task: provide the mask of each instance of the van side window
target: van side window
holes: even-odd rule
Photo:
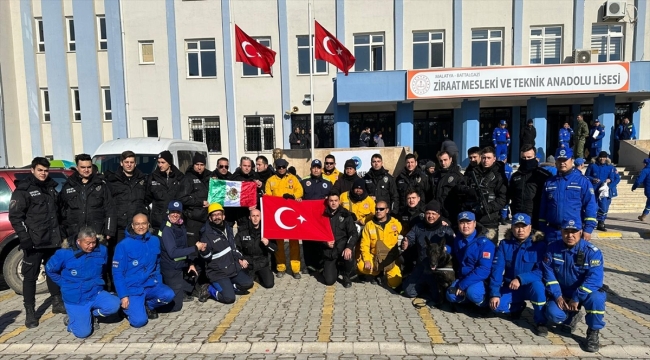
[[[0,178],[0,212],[8,212],[9,208],[10,201],[12,194],[11,190],[8,185],[4,179]]]
[[[179,150],[178,152],[177,150],[178,162],[178,168],[181,172],[185,173],[185,172],[189,167],[193,165],[192,162],[193,152],[191,151],[183,150]]]

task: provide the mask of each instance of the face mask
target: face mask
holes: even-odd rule
[[[521,166],[518,168],[524,171],[531,170],[537,167],[538,167],[538,163],[537,159],[533,158],[535,159],[526,160],[522,158],[520,158],[519,165]]]

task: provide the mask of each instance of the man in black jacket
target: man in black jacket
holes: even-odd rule
[[[405,203],[406,199],[406,193],[409,188],[417,190],[421,199],[426,199],[426,194],[430,189],[428,178],[417,165],[417,161],[414,154],[408,154],[405,158],[405,167],[396,178],[397,190],[399,194],[399,203]]]
[[[266,289],[274,287],[274,277],[269,259],[269,255],[273,255],[278,248],[276,242],[262,237],[261,232],[261,212],[256,209],[252,209],[249,218],[250,222],[249,225],[237,233],[235,237],[235,242],[237,250],[241,252],[244,257],[238,262],[251,278],[257,276],[258,282]]]
[[[397,187],[394,179],[383,166],[383,159],[380,153],[372,154],[371,163],[371,168],[363,177],[366,183],[366,188],[370,196],[374,199],[376,203],[380,201],[386,201],[389,205],[390,212],[396,214],[400,208],[399,195],[397,191]]]
[[[259,198],[264,195],[266,182],[270,177],[274,175],[274,170],[269,164],[268,158],[262,155],[258,155],[256,159],[256,170],[258,178],[261,184],[257,189],[258,195],[258,209],[260,205]]]
[[[125,231],[133,218],[136,214],[148,212],[145,202],[147,176],[136,167],[136,155],[131,151],[125,151],[121,155],[120,167],[114,172],[109,172],[105,173],[106,182],[109,187],[115,205],[117,218],[116,235],[117,242],[121,241],[125,236]],[[109,262],[112,258],[112,251],[114,247],[108,246]]]
[[[150,223],[156,234],[160,229],[161,225],[166,216],[167,207],[170,201],[174,199],[180,200],[184,204],[186,201],[187,197],[190,192],[189,183],[185,180],[184,175],[174,164],[174,160],[171,152],[165,150],[158,155],[156,170],[148,176],[145,203],[152,204]]]
[[[302,137],[300,133],[300,129],[301,128],[297,127],[294,130],[294,132],[290,134],[289,138],[290,148],[293,149],[299,149],[303,146]]]
[[[58,200],[60,216],[64,233],[67,237],[76,235],[81,227],[89,226],[98,234],[102,234],[108,239],[116,235],[116,211],[113,199],[108,186],[103,179],[92,171],[92,160],[89,154],[80,154],[75,156],[76,172],[68,178],[61,189]]]
[[[525,145],[521,147],[519,165],[518,170],[512,175],[507,193],[507,197],[510,202],[511,210],[513,214],[520,213],[525,213],[531,217],[531,224],[539,224],[539,211],[541,204],[541,196],[544,189],[545,183],[552,175],[548,170],[538,166],[539,162],[536,158],[535,148],[531,145]]]
[[[354,257],[354,249],[358,241],[359,236],[355,224],[354,216],[340,205],[340,197],[338,193],[332,191],[327,198],[327,205],[324,215],[330,218],[330,223],[334,237],[333,241],[323,243],[323,274],[325,284],[329,286],[333,285],[337,279],[340,272],[342,276],[342,283],[345,288],[350,288],[352,285],[350,278],[355,266]],[[343,269],[338,269],[337,263],[343,262]]]
[[[449,138],[447,134],[441,146],[441,152],[447,152],[451,158],[453,162],[453,164],[452,165],[457,167],[460,166],[459,161],[458,154],[459,156],[459,151],[457,146],[454,141]]]
[[[356,179],[361,179],[357,173],[357,165],[355,161],[351,159],[347,159],[345,163],[344,168],[344,173],[340,174],[337,180],[333,186],[333,190],[341,194],[348,192],[351,190],[354,183]]]
[[[58,221],[56,181],[49,177],[50,162],[45,157],[35,157],[31,164],[31,175],[17,183],[16,188],[11,197],[9,208],[9,220],[19,240],[19,246],[23,253],[23,259],[21,271],[23,278],[23,301],[26,312],[25,327],[32,328],[39,326],[39,320],[36,315],[35,306],[36,282],[40,274],[41,264],[48,261],[62,242],[62,236]],[[52,312],[65,314],[66,310],[63,303],[60,288],[48,276],[46,280],[48,289],[52,297]]]
[[[332,190],[333,185],[327,180],[322,177],[322,162],[316,158],[311,164],[311,170],[310,177],[302,179],[301,183],[303,190],[303,200],[322,200],[324,201]],[[322,269],[321,258],[322,260],[322,244],[319,242],[307,240],[302,240],[303,255],[306,267],[303,271],[315,272]]]
[[[188,246],[192,246],[200,240],[200,230],[207,220],[208,195],[209,181],[213,172],[206,169],[206,158],[203,154],[196,152],[192,160],[193,165],[188,168],[185,173],[185,179],[188,183],[189,192],[183,205],[183,213],[187,232]]]
[[[432,188],[433,199],[437,200],[441,205],[441,215],[448,219],[456,219],[458,214],[461,212],[459,201],[457,194],[457,185],[462,181],[463,177],[459,169],[453,162],[451,154],[445,151],[441,151],[436,155],[440,164],[440,169],[434,173]]]
[[[520,135],[520,144],[522,145],[527,144],[531,145],[535,148],[536,130],[536,129],[533,124],[535,122],[531,119],[527,119],[527,125],[521,130]]]
[[[259,179],[258,175],[254,170],[255,165],[252,159],[244,155],[240,160],[240,165],[231,176],[230,180],[246,182],[246,181],[255,182],[258,189],[259,189],[262,183]],[[255,209],[256,205],[248,208],[244,207],[236,207],[232,208],[232,212],[228,212],[226,216],[233,216],[228,220],[235,220],[238,226],[238,229],[248,225],[249,221],[250,210]]]

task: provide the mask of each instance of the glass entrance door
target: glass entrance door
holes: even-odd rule
[[[418,155],[418,161],[428,159],[437,163],[436,154],[440,149],[446,135],[453,139],[453,110],[427,110],[425,111],[414,111],[414,131],[413,135],[414,145],[414,150]]]
[[[547,109],[547,127],[546,154],[554,154],[559,145],[559,131],[565,121],[572,123],[572,115],[570,106],[549,106]]]

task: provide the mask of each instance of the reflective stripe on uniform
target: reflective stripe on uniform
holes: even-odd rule
[[[544,302],[535,302],[531,301],[531,304],[541,306],[545,305],[546,304],[545,300]]]
[[[559,282],[557,281],[549,281],[551,282],[547,282],[546,285],[547,286],[553,285],[554,284],[558,284],[559,286]]]
[[[223,256],[232,251],[233,250],[229,247],[216,254],[212,255],[212,260],[217,259]]]
[[[589,289],[583,286],[581,286],[580,289],[581,289],[588,293],[592,293],[593,292]]]
[[[604,315],[605,313],[605,311],[593,310],[586,310],[586,313],[597,314]]]
[[[187,256],[183,256],[183,257],[174,258],[174,261],[183,261],[187,259]]]

